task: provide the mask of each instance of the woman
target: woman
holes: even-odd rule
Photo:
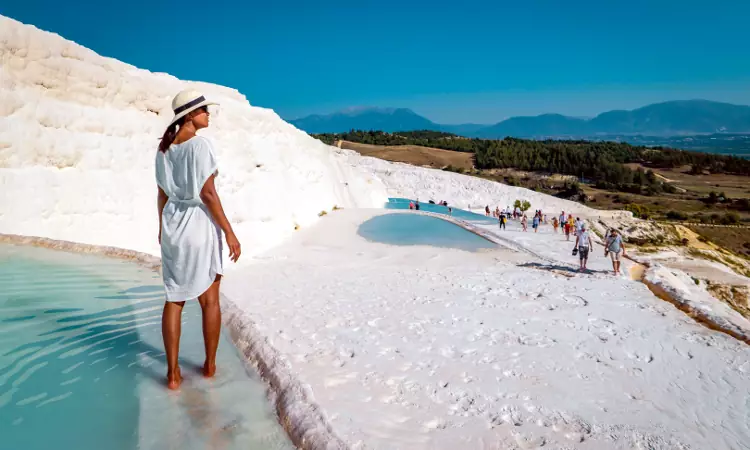
[[[527,230],[527,216],[524,211],[522,218],[521,219],[522,228],[525,233]]]
[[[216,104],[206,100],[199,92],[187,90],[177,94],[172,103],[175,116],[163,135],[156,156],[156,178],[158,189],[159,240],[161,247],[162,269],[166,298],[162,319],[162,331],[168,366],[167,385],[169,389],[178,389],[182,380],[178,363],[179,343],[181,331],[181,314],[185,301],[197,298],[202,310],[204,343],[206,356],[203,368],[204,377],[212,377],[216,370],[216,355],[220,333],[221,317],[219,302],[219,287],[223,269],[221,236],[225,234],[231,260],[236,262],[241,252],[240,245],[226,217],[214,183],[218,171],[213,146],[208,139],[196,135],[197,131],[209,125],[209,105]]]
[[[538,232],[538,228],[540,224],[540,214],[536,214],[533,219],[532,222],[532,228],[534,229],[534,233],[536,233]]]
[[[557,217],[554,217],[552,222],[555,234],[556,233],[558,232],[558,227],[559,225]]]

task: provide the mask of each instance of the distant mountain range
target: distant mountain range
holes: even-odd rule
[[[629,111],[623,110],[608,111],[589,119],[571,117],[558,114],[548,114],[524,117],[513,117],[493,125],[470,124],[454,125],[437,124],[409,109],[401,108],[358,108],[325,115],[313,115],[290,121],[294,125],[309,133],[342,133],[353,129],[366,130],[379,130],[388,132],[422,130],[443,131],[465,136],[498,139],[508,136],[529,138],[552,137],[587,137],[601,135],[631,135],[672,136],[711,133],[750,133],[750,106],[739,105],[703,100],[684,100],[653,104]]]

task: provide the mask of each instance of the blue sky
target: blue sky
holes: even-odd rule
[[[609,109],[629,109],[664,100],[702,98],[750,105],[750,1],[597,0],[431,1],[355,1],[171,2],[134,0],[117,4],[88,1],[55,1],[25,0],[0,4],[0,14],[52,31],[103,54],[149,70],[171,73],[179,78],[206,81],[234,87],[246,95],[252,104],[273,108],[286,119],[363,105],[408,107],[439,123],[493,123],[510,116],[556,112],[577,116],[591,116]]]

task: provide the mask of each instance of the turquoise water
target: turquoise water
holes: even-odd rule
[[[371,241],[393,245],[421,245],[454,248],[470,251],[496,248],[495,244],[457,225],[441,219],[424,215],[403,213],[393,213],[373,217],[360,225],[358,231],[359,235]]]
[[[219,346],[217,378],[209,380],[198,374],[204,357],[199,306],[196,302],[185,304],[180,357],[185,382],[179,392],[168,391],[163,384],[166,369],[160,331],[160,317],[163,301],[159,275],[130,263],[87,255],[72,254],[37,248],[0,245],[0,448],[25,450],[46,449],[129,449],[279,449],[293,448],[273,415],[264,384],[252,373],[248,373],[230,341],[224,336]]]
[[[451,206],[452,210],[452,216],[459,219],[475,222],[497,224],[497,219],[492,218],[481,214],[477,214],[467,210],[465,210]],[[385,206],[386,209],[404,209],[408,210],[410,199],[402,198],[389,198],[388,202]],[[448,215],[448,207],[435,204],[425,203],[420,202],[420,211],[426,211],[441,214]]]

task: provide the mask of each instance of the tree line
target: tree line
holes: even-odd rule
[[[380,131],[369,131],[353,130],[347,133],[313,135],[329,145],[339,140],[378,145],[415,145],[473,153],[475,165],[478,169],[509,168],[530,171],[539,171],[579,176],[612,185],[661,185],[650,171],[640,172],[632,170],[623,164],[638,163],[650,168],[674,168],[691,164],[691,173],[723,173],[750,176],[750,160],[733,156],[680,150],[666,147],[646,147],[617,142],[603,142],[579,140],[535,140],[511,138],[496,140],[461,137],[453,134],[428,130],[388,133]]]

